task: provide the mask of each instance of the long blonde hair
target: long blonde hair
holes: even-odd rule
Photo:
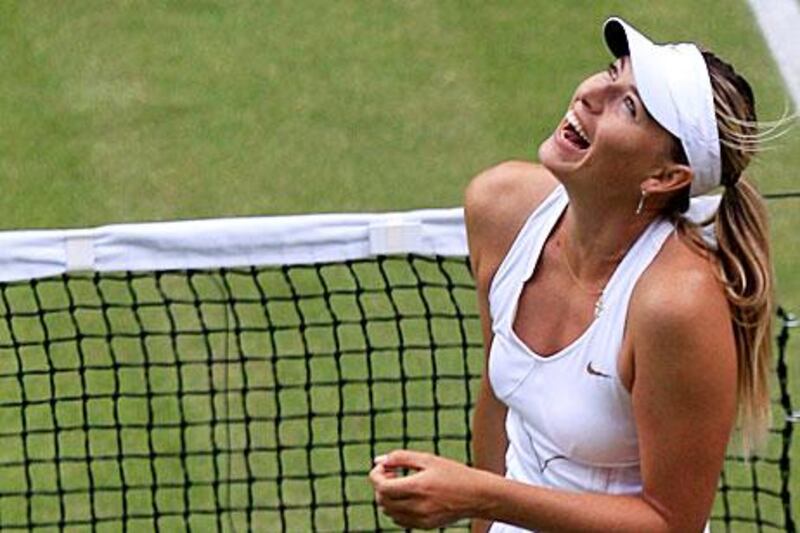
[[[776,125],[761,133],[756,116],[753,92],[748,82],[729,65],[710,52],[703,51],[711,79],[720,141],[723,192],[718,211],[712,220],[717,243],[716,250],[705,248],[717,257],[718,277],[723,286],[730,308],[737,355],[737,389],[738,425],[744,450],[748,452],[762,442],[770,422],[769,378],[771,365],[773,304],[773,274],[768,236],[767,210],[761,196],[743,174],[763,139],[769,138],[776,132]],[[690,225],[683,217],[678,217],[680,228],[684,230]],[[676,205],[685,210],[688,197]],[[694,234],[693,242],[701,242],[696,232],[682,232]]]

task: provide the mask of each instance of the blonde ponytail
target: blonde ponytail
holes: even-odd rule
[[[753,186],[742,175],[735,184],[727,187],[722,197],[715,221],[719,273],[730,307],[737,355],[738,369],[737,395],[739,400],[739,424],[744,450],[748,451],[760,444],[768,428],[770,417],[769,379],[772,345],[773,279],[768,238],[767,212],[763,200]]]
[[[754,96],[748,82],[729,65],[710,52],[704,50],[703,54],[711,78],[720,143],[721,167],[721,182],[724,188],[718,210],[711,219],[695,224],[680,214],[689,206],[688,189],[674,199],[668,207],[679,233],[703,255],[714,257],[718,266],[718,277],[724,289],[731,313],[737,360],[737,388],[738,424],[743,452],[750,453],[764,442],[770,421],[769,379],[771,366],[773,306],[773,272],[770,256],[767,211],[761,196],[743,174],[754,154],[761,150],[761,142],[779,137],[788,120],[762,124],[756,118]],[[716,247],[709,245],[701,235],[701,229],[711,223],[714,227]],[[679,141],[675,139],[672,158],[686,165],[686,158]]]
[[[738,362],[737,390],[740,437],[744,452],[750,452],[764,441],[770,421],[769,377],[771,365],[773,304],[773,273],[770,255],[766,207],[760,195],[743,174],[754,154],[761,150],[761,143],[781,135],[782,121],[762,125],[757,121],[754,95],[748,82],[729,65],[706,50],[703,54],[711,78],[720,143],[722,184],[725,188],[714,222],[717,243],[716,254],[719,267],[719,278],[723,285],[730,308]]]

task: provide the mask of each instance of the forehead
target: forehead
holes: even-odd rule
[[[631,86],[636,93],[636,97],[640,97],[637,89],[635,76],[629,56],[622,56],[613,60],[613,64],[617,67],[618,71],[624,80],[625,79]]]
[[[635,75],[632,68],[632,64],[628,55],[623,55],[613,60],[612,62],[618,70],[621,81],[627,84],[626,89],[630,90],[638,101],[639,107],[643,110],[647,122],[651,123],[659,129],[664,129],[653,117],[645,105],[643,100],[638,90]]]

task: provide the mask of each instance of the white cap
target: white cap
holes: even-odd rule
[[[706,64],[700,51],[694,43],[684,43],[656,44],[621,19],[612,16],[604,23],[604,35],[607,46],[616,57],[629,55],[639,94],[646,109],[659,124],[680,140],[694,174],[691,189],[691,196],[701,195],[719,186],[721,181],[720,149],[711,82]]]

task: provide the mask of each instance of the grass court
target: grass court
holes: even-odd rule
[[[537,145],[558,123],[577,83],[609,62],[599,28],[606,15],[621,15],[657,40],[697,40],[734,64],[754,86],[761,120],[777,119],[791,102],[745,1],[602,2],[352,1],[87,1],[64,3],[0,2],[0,167],[4,192],[0,197],[1,229],[89,227],[111,223],[256,215],[405,210],[459,205],[467,180],[482,169],[507,158],[534,159]],[[121,531],[120,514],[129,530],[265,530],[330,530],[374,530],[370,491],[363,476],[374,453],[403,444],[465,458],[464,434],[481,362],[480,339],[468,274],[461,264],[387,261],[384,265],[299,269],[129,277],[84,278],[4,288],[0,306],[0,485],[0,530],[47,524],[39,530]],[[800,312],[800,197],[769,201],[780,305]],[[800,137],[796,130],[765,150],[750,172],[763,193],[800,189]],[[800,342],[793,342],[788,356],[795,403],[800,402]],[[732,495],[730,514],[752,515],[750,498]],[[769,488],[778,483],[773,466],[758,465],[758,481]],[[733,484],[752,475],[748,465],[729,474]],[[405,287],[387,296],[386,279]],[[406,318],[399,322],[382,321],[399,309]],[[793,475],[793,494],[800,495],[800,476]],[[800,445],[795,443],[790,458],[800,462]],[[455,282],[455,303],[443,290]],[[363,293],[335,294],[362,285]],[[73,316],[63,311],[73,305],[82,310]],[[361,318],[377,319],[364,330]],[[465,317],[455,323],[456,304]]]

